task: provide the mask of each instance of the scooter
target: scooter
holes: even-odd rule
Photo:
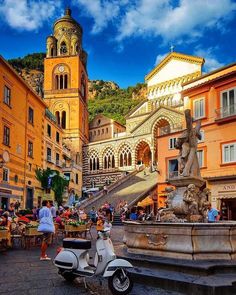
[[[117,259],[115,254],[113,245],[109,235],[109,230],[106,230],[98,232],[98,238],[96,242],[96,251],[94,259],[94,265],[89,264],[89,249],[91,249],[91,241],[77,238],[67,238],[63,239],[63,247],[56,257],[54,261],[55,266],[59,268],[59,274],[66,280],[71,282],[78,277],[90,277],[99,275],[108,279],[108,284],[109,288],[113,294],[122,295],[128,294],[133,289],[133,283],[130,275],[127,270],[133,268],[132,264],[123,259]]]

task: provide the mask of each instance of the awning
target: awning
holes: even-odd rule
[[[140,202],[139,201],[137,205],[141,207],[145,207],[151,205],[153,205],[153,201],[151,197],[148,197],[146,198]]]
[[[236,199],[236,194],[231,195],[233,194],[229,195],[225,194],[227,195],[223,195],[217,196],[217,199]]]

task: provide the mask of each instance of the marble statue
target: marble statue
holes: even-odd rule
[[[193,119],[191,116],[190,110],[188,108],[185,112],[186,125],[187,129],[183,132],[177,140],[176,143],[176,148],[179,149],[179,155],[178,159],[179,167],[179,172],[180,176],[187,177],[191,176],[194,177],[200,177],[200,170],[197,155],[197,148],[198,140],[201,139],[200,129],[201,125],[201,121],[198,121],[194,129],[193,124]]]

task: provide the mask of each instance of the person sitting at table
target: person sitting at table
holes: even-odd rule
[[[59,215],[57,211],[57,215],[55,219],[55,223],[59,224],[59,228],[62,229],[66,228],[65,227],[63,220],[61,216],[63,214]]]
[[[65,211],[62,213],[61,217],[67,219],[69,219],[71,216],[72,215],[69,207],[65,207]]]
[[[2,226],[6,227],[8,231],[7,238],[7,246],[10,247],[12,246],[11,241],[11,234],[10,232],[11,222],[9,218],[9,212],[7,211],[3,213],[1,217],[0,226]]]

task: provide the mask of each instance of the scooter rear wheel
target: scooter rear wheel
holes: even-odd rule
[[[108,284],[109,288],[114,295],[124,295],[129,294],[133,287],[133,282],[129,273],[128,274],[125,270],[121,270],[119,269],[112,276],[108,278]],[[124,275],[125,273],[125,277]]]

